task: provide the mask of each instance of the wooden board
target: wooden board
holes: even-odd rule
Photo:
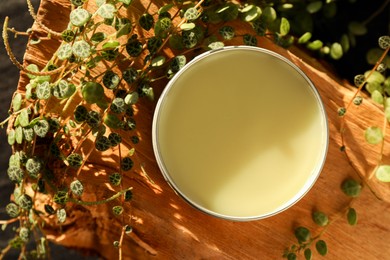
[[[295,242],[293,231],[295,227],[302,225],[312,228],[314,235],[321,231],[311,220],[311,213],[315,209],[329,213],[333,219],[339,218],[335,214],[348,206],[350,199],[343,195],[340,189],[341,182],[348,176],[358,177],[344,153],[340,151],[341,141],[339,132],[340,126],[340,119],[337,114],[337,109],[349,101],[355,90],[337,78],[334,73],[306,53],[296,48],[288,50],[282,49],[266,39],[260,38],[259,46],[272,50],[288,58],[303,70],[316,86],[325,104],[330,131],[329,150],[324,168],[318,181],[306,196],[291,208],[271,218],[249,222],[233,222],[212,217],[202,213],[190,206],[177,196],[164,180],[154,158],[151,141],[151,123],[156,103],[144,100],[137,106],[138,112],[136,119],[141,142],[137,146],[138,165],[124,180],[124,186],[132,186],[134,190],[134,198],[130,206],[126,208],[124,223],[132,225],[134,231],[131,236],[125,236],[123,247],[124,259],[280,259],[284,249]],[[354,202],[359,218],[359,224],[355,227],[348,226],[343,215],[330,226],[322,238],[327,241],[329,249],[327,259],[389,259],[390,251],[388,244],[390,240],[390,205],[385,201],[378,201],[366,187],[361,197]],[[62,232],[51,218],[47,219],[46,231],[50,239],[58,243],[69,247],[95,251],[107,259],[115,259],[118,255],[117,249],[112,246],[112,242],[119,239],[122,219],[116,218],[110,213],[110,204],[96,207],[73,206]],[[353,166],[367,175],[376,163],[378,147],[365,144],[362,134],[365,128],[372,125],[382,125],[383,114],[377,106],[365,100],[362,105],[351,110],[347,118],[347,148],[351,155]],[[107,168],[116,163],[118,150],[113,151],[103,157],[94,154],[86,165],[88,171],[80,177],[89,181],[82,199],[91,201],[108,195],[110,187],[105,185]],[[39,19],[46,25],[56,31],[61,32],[66,26],[70,7],[68,0],[42,0],[39,10]],[[25,57],[25,64],[35,63],[42,67],[51,53],[58,47],[58,42],[52,39],[43,39],[39,45],[29,45]],[[390,187],[377,183],[374,178],[369,183],[379,195],[389,201],[388,191]],[[167,81],[159,81],[154,87],[158,98]],[[24,92],[27,81],[26,76],[22,73],[18,89]],[[38,34],[45,35],[36,23],[33,28]],[[142,14],[145,1],[138,4],[138,11]],[[145,173],[152,179],[154,184],[146,180]],[[153,1],[156,6],[163,1]],[[384,153],[388,154],[388,142]],[[241,31],[245,32],[248,28],[241,27]],[[42,197],[42,204],[48,198]],[[144,172],[139,165],[144,165]],[[239,41],[230,44],[241,44]]]

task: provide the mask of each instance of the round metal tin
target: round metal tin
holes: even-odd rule
[[[276,53],[266,49],[248,46],[231,46],[206,52],[196,57],[188,63],[171,79],[159,98],[155,111],[152,127],[152,140],[154,153],[159,167],[165,179],[175,192],[195,208],[215,217],[236,221],[248,221],[261,219],[269,217],[279,213],[289,208],[301,199],[312,187],[318,178],[325,162],[328,146],[329,133],[326,114],[324,106],[319,94],[311,80],[292,62],[286,58]],[[180,88],[180,85],[175,85],[176,81],[192,67],[200,61],[205,60],[214,55],[221,55],[225,52],[233,52],[238,50],[241,51],[243,50],[254,53],[259,52],[268,55],[281,61],[291,67],[305,79],[314,95],[320,109],[322,120],[323,121],[324,141],[322,149],[320,162],[314,169],[301,190],[297,193],[286,203],[274,210],[265,214],[245,216],[237,216],[220,213],[209,209],[201,205],[195,201],[183,191],[181,187],[177,184],[165,165],[164,156],[161,152],[159,141],[158,131],[161,118],[160,115],[166,98],[169,92],[173,91],[177,88]]]

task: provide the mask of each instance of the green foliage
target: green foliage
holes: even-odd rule
[[[78,180],[74,180],[74,181],[70,183],[70,189],[73,194],[77,196],[81,196],[83,194],[84,188],[83,184]]]
[[[91,16],[89,12],[86,10],[82,8],[76,8],[78,9],[74,9],[70,14],[70,21],[72,25],[79,27],[84,26],[89,20]]]
[[[112,185],[117,186],[121,184],[122,178],[121,174],[117,172],[113,173],[109,175],[109,180]]]
[[[154,21],[153,16],[148,13],[144,13],[139,19],[139,23],[141,27],[145,30],[149,31],[153,26],[154,25]]]
[[[20,183],[22,180],[24,176],[24,171],[19,167],[21,166],[12,165],[11,164],[7,170],[7,173],[10,180],[11,181],[15,183]]]
[[[357,223],[358,218],[357,217],[357,213],[355,209],[353,208],[349,208],[347,213],[347,217],[348,223],[352,226],[356,225]]]
[[[68,193],[65,191],[59,191],[55,194],[54,195],[53,200],[56,204],[63,205],[68,201]]]
[[[304,256],[306,260],[311,260],[312,258],[312,252],[310,248],[308,248],[304,250]]]
[[[33,202],[32,198],[29,195],[25,194],[21,194],[17,199],[17,203],[20,208],[24,210],[30,210],[33,206]]]
[[[95,144],[95,148],[99,151],[104,151],[108,150],[111,146],[111,143],[107,136],[98,136],[96,139]]]
[[[112,147],[119,145],[122,141],[122,137],[117,133],[110,133],[108,137],[108,138],[110,142]]]
[[[341,186],[341,188],[345,195],[349,196],[350,197],[357,197],[360,195],[362,187],[360,183],[353,179],[349,178],[345,180],[344,180]]]
[[[58,222],[59,223],[61,224],[65,222],[67,217],[66,210],[63,208],[61,208],[57,210],[57,214],[56,214]]]
[[[120,82],[120,78],[117,74],[110,70],[106,72],[103,77],[103,84],[106,88],[111,89],[115,89],[118,85]]]
[[[115,6],[112,4],[104,4],[100,6],[96,13],[102,17],[102,18],[107,19],[113,19],[115,16],[116,11],[117,11]]]
[[[81,166],[83,161],[83,158],[81,154],[75,153],[70,154],[67,158],[67,160],[70,166],[77,168]]]
[[[104,90],[100,83],[94,82],[86,82],[82,87],[82,95],[84,100],[88,103],[93,104],[98,102],[104,98]]]
[[[300,226],[302,227],[297,227],[294,232],[295,236],[299,243],[303,243],[309,241],[311,237],[311,234],[308,228]]]
[[[316,211],[312,213],[312,218],[315,223],[320,226],[324,226],[328,225],[329,221],[328,216],[324,213],[320,211]]]
[[[378,180],[382,181],[383,182],[390,182],[390,165],[381,165],[376,169],[375,174]]]
[[[29,159],[28,159],[25,166],[27,171],[31,177],[36,178],[38,178],[37,177],[43,166],[41,160],[37,158],[31,158]]]
[[[34,123],[33,128],[36,135],[42,138],[44,138],[49,131],[50,127],[50,126],[47,120],[45,119],[39,119]]]
[[[124,171],[128,171],[132,168],[134,164],[132,159],[129,157],[124,157],[121,162],[121,169]]]
[[[122,214],[124,210],[122,206],[114,206],[112,209],[112,213],[113,211],[114,215],[118,216]]]
[[[372,126],[372,127],[367,128],[364,135],[367,142],[371,144],[377,144],[381,142],[382,142],[383,138],[384,138],[383,135],[381,128]]]
[[[323,240],[318,240],[316,243],[316,247],[317,251],[320,255],[324,256],[326,255],[328,251],[326,242]]]
[[[19,216],[20,212],[19,206],[16,204],[12,202],[8,204],[7,203],[6,209],[5,207],[6,211],[6,212],[11,218],[15,218]]]
[[[119,159],[116,167],[106,180],[115,188],[125,185],[123,178],[125,171],[131,171],[138,162],[135,146],[143,140],[136,130],[136,119],[144,115],[138,106],[142,99],[154,100],[154,82],[164,78],[170,79],[186,65],[188,57],[209,49],[217,49],[230,44],[231,40],[240,38],[245,45],[256,46],[266,38],[285,48],[297,43],[320,57],[341,60],[356,44],[369,27],[363,22],[353,21],[345,25],[345,31],[329,39],[315,31],[316,26],[315,19],[327,21],[339,15],[337,1],[280,2],[258,1],[174,1],[160,7],[157,12],[152,12],[149,5],[142,13],[134,12],[131,0],[95,0],[91,6],[88,0],[70,0],[72,7],[69,17],[69,23],[63,32],[54,35],[53,39],[58,39],[58,49],[53,52],[46,65],[30,64],[26,66],[28,79],[25,94],[15,93],[11,103],[8,142],[14,148],[7,171],[10,181],[15,183],[14,200],[5,207],[11,218],[32,219],[28,224],[23,221],[10,245],[21,250],[30,238],[29,234],[38,234],[36,223],[42,214],[54,215],[60,225],[66,223],[68,204],[78,204],[93,205],[114,200],[122,205],[111,208],[114,215],[121,215],[126,209],[125,203],[134,197],[130,188],[117,192],[110,198],[95,202],[80,201],[88,180],[83,178],[83,184],[78,178],[83,175],[84,165],[93,164],[89,157],[110,149]],[[356,86],[369,93],[372,99],[384,109],[386,118],[390,121],[390,77],[386,75],[390,59],[381,55],[389,48],[390,36],[383,36],[378,39],[378,46],[367,54],[367,61],[376,67],[374,72],[369,71],[355,77]],[[311,244],[315,245],[317,252],[323,256],[327,253],[327,244],[304,227],[299,227],[294,231],[299,244],[289,248],[284,256],[288,259],[296,259],[301,250],[307,260],[312,258]],[[363,133],[368,143],[377,144],[384,141],[385,129],[372,126]],[[359,195],[362,185],[353,180],[346,180],[342,185],[343,192],[352,198]],[[45,193],[49,201],[44,206],[44,213],[33,209],[36,192]],[[380,164],[374,172],[377,179],[384,182],[390,181],[389,166]],[[330,222],[326,213],[314,211],[311,218],[320,227],[325,228]],[[355,209],[350,208],[347,214],[348,224],[355,225],[357,220]],[[233,27],[228,21],[237,20],[243,28],[251,28],[244,32]],[[342,121],[350,108],[346,106],[337,109]],[[362,95],[356,95],[352,103],[359,106],[363,101]],[[29,44],[39,45],[46,41],[32,39]],[[45,252],[44,238],[35,242],[43,246],[41,252]],[[32,193],[26,194],[25,185],[33,187]],[[167,48],[174,50],[173,58],[166,54]],[[119,151],[123,145],[130,150],[124,154]],[[349,151],[343,143],[343,152]],[[91,145],[97,149],[89,151]]]

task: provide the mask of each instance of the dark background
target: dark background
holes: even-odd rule
[[[366,62],[365,53],[371,48],[377,46],[377,40],[379,36],[389,34],[390,26],[390,7],[389,0],[376,1],[358,0],[353,4],[346,0],[338,1],[340,7],[335,18],[324,23],[316,19],[316,25],[314,37],[325,42],[331,42],[338,41],[342,33],[346,32],[348,21],[354,20],[359,21],[363,21],[369,17],[385,3],[387,4],[380,14],[367,25],[368,29],[368,35],[357,37],[357,47],[352,49],[340,61],[327,61],[332,63],[340,76],[351,81],[355,74],[360,74],[371,68]],[[10,61],[5,52],[2,39],[1,38],[0,55],[0,121],[4,120],[7,116],[12,94],[16,89],[19,78],[19,71]],[[0,23],[2,28],[5,16],[10,16],[10,22],[9,27],[15,27],[16,30],[23,31],[30,27],[33,21],[29,14],[25,0],[0,0]],[[9,197],[13,190],[13,185],[9,181],[6,172],[8,165],[8,161],[11,151],[6,139],[5,129],[0,129],[0,220],[9,218],[5,212],[5,207],[9,202]],[[96,257],[84,257],[77,252],[72,250],[54,245],[52,245],[52,253],[53,259],[96,259]],[[26,37],[19,37],[15,39],[10,35],[11,46],[19,61],[22,61],[26,43]],[[8,227],[5,232],[0,231],[0,250],[7,245],[9,239],[13,237],[11,227]],[[6,259],[17,259],[19,254],[15,251],[7,255]],[[40,0],[32,0],[33,5],[38,8]]]

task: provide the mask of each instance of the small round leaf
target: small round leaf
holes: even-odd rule
[[[28,195],[27,194],[23,194],[18,197],[17,203],[20,207],[21,208],[26,210],[30,210],[32,208],[33,204],[32,198]]]
[[[316,40],[312,42],[310,42],[305,46],[310,50],[315,51],[321,49],[323,45],[323,42],[319,40]]]
[[[316,211],[312,213],[312,218],[315,223],[320,226],[326,226],[329,222],[328,216],[324,213],[320,211]]]
[[[365,25],[361,23],[354,21],[353,21],[349,23],[348,26],[349,31],[353,34],[359,36],[365,35],[367,33],[367,29]]]
[[[371,97],[373,101],[379,104],[383,104],[384,100],[384,98],[381,92],[377,90],[375,90],[371,93]]]
[[[73,44],[72,49],[73,54],[77,57],[84,59],[90,56],[91,54],[91,47],[87,42],[83,40],[78,40],[80,41],[77,41]]]
[[[286,18],[282,17],[280,23],[280,35],[283,36],[287,35],[289,33],[290,29],[290,24],[288,20]]]
[[[27,171],[30,175],[30,176],[35,178],[37,177],[39,173],[42,168],[42,161],[37,158],[32,158],[28,159],[25,166]]]
[[[59,191],[54,195],[53,200],[54,202],[58,204],[63,205],[67,202],[68,198],[68,193],[65,191]]]
[[[303,226],[296,228],[294,232],[295,236],[297,239],[299,243],[307,242],[311,237],[311,234],[309,230],[305,227],[301,227]]]
[[[297,258],[296,254],[294,253],[290,253],[286,256],[287,260],[296,260]]]
[[[114,173],[109,175],[109,180],[111,184],[115,186],[119,186],[121,183],[122,177],[120,173],[116,172]]]
[[[83,185],[79,180],[76,180],[70,183],[70,189],[74,195],[79,196],[81,196],[84,190],[84,186]]]
[[[82,155],[81,155],[77,153],[73,153],[69,155],[66,160],[68,161],[69,165],[75,168],[79,168],[82,165],[83,159]]]
[[[365,82],[365,75],[361,74],[357,75],[354,78],[354,83],[356,87],[361,87],[359,86]]]
[[[375,174],[377,178],[377,179],[383,182],[390,182],[390,165],[381,165],[376,169]]]
[[[99,83],[93,82],[88,82],[84,84],[82,88],[82,95],[84,99],[86,102],[91,104],[96,103],[101,100],[104,96],[104,91],[103,87]]]
[[[49,99],[51,95],[51,89],[49,83],[50,82],[45,81],[45,82],[38,84],[36,90],[36,94],[38,98],[38,99],[45,100]]]
[[[317,251],[320,255],[324,256],[326,255],[328,251],[326,242],[323,240],[318,240],[316,243],[316,247]]]
[[[277,14],[274,8],[270,6],[268,6],[263,9],[263,10],[261,18],[268,24],[269,24],[276,20],[277,16]]]
[[[118,85],[120,82],[120,78],[117,74],[110,70],[108,70],[104,75],[102,80],[105,87],[109,89],[115,89]]]
[[[347,213],[347,217],[348,223],[352,226],[356,225],[357,223],[358,218],[357,217],[357,213],[355,209],[353,208],[349,208],[348,212]]]
[[[383,138],[383,134],[381,128],[373,126],[366,129],[365,134],[365,138],[368,143],[373,144],[377,144],[381,142],[382,142]]]
[[[197,9],[198,8],[192,7],[186,10],[184,14],[184,18],[190,21],[196,20],[199,16],[200,14]]]
[[[249,22],[251,22],[257,19],[261,16],[262,12],[261,8],[257,6],[255,6],[248,11],[243,14],[244,20],[244,21]]]
[[[57,52],[57,56],[59,60],[64,60],[69,59],[72,55],[73,54],[72,49],[72,45],[69,43],[63,43],[59,48]]]
[[[14,144],[16,140],[16,133],[14,129],[10,129],[12,130],[9,130],[7,137],[8,143],[10,146],[14,145]]]
[[[386,35],[387,36],[383,36],[379,37],[378,42],[380,48],[382,49],[386,49],[390,47],[390,36]]]
[[[86,10],[82,8],[76,8],[78,9],[74,9],[70,14],[70,21],[74,26],[78,26],[79,27],[84,25],[89,21],[90,17],[91,17],[89,12]]]
[[[308,5],[307,3],[306,9],[308,13],[312,14],[317,12],[320,11],[323,5],[323,2],[321,1],[316,1],[312,2],[311,1]]]
[[[153,27],[154,23],[153,16],[148,13],[144,13],[139,19],[139,23],[141,27],[147,31],[148,31]]]
[[[104,124],[110,128],[114,129],[118,129],[122,125],[122,121],[115,115],[111,113],[107,113],[104,118]]]
[[[243,37],[243,41],[245,45],[252,46],[257,46],[257,41],[258,43],[256,36],[251,35],[249,34],[245,34]]]
[[[10,180],[15,183],[20,183],[22,180],[24,176],[24,172],[23,171],[20,167],[16,166],[11,166],[7,169],[7,173]]]
[[[22,97],[21,93],[16,93],[12,100],[12,108],[14,112],[16,112],[20,110],[22,103]]]
[[[132,168],[134,164],[132,159],[129,157],[124,157],[121,161],[121,168],[123,171],[127,171],[131,169]]]
[[[306,248],[304,252],[305,260],[311,260],[312,258],[312,252],[310,248]]]
[[[97,11],[97,14],[104,18],[105,19],[113,19],[117,10],[113,4],[102,4]]]
[[[66,221],[67,213],[66,215],[66,210],[63,208],[62,208],[58,210],[57,213],[57,218],[58,222],[62,224],[63,223]]]
[[[350,197],[357,197],[360,195],[362,187],[360,183],[353,179],[352,179],[349,178],[342,182],[341,188],[344,193],[345,194]]]
[[[11,218],[15,218],[19,216],[20,212],[19,206],[12,202],[8,204],[7,203],[6,209],[5,207],[6,212]]]
[[[111,146],[111,143],[109,139],[105,136],[99,136],[96,138],[95,147],[98,151],[104,151],[108,150]]]
[[[305,44],[311,39],[312,35],[310,32],[308,32],[304,33],[298,40],[298,43],[301,44]]]
[[[124,210],[122,206],[114,206],[112,209],[112,213],[113,211],[114,215],[118,216],[122,214]]]
[[[136,104],[139,98],[139,94],[136,92],[132,92],[128,94],[127,94],[124,100],[124,101],[127,105],[131,105]]]
[[[43,138],[43,136],[44,138],[49,131],[50,127],[50,126],[46,119],[40,119],[35,123],[33,128],[36,135]]]
[[[233,27],[229,26],[224,26],[219,29],[219,33],[225,40],[229,40],[233,39],[235,35],[235,31]]]
[[[340,59],[343,55],[343,49],[340,43],[335,42],[335,43],[332,44],[330,48],[330,55],[332,59],[336,60]]]

